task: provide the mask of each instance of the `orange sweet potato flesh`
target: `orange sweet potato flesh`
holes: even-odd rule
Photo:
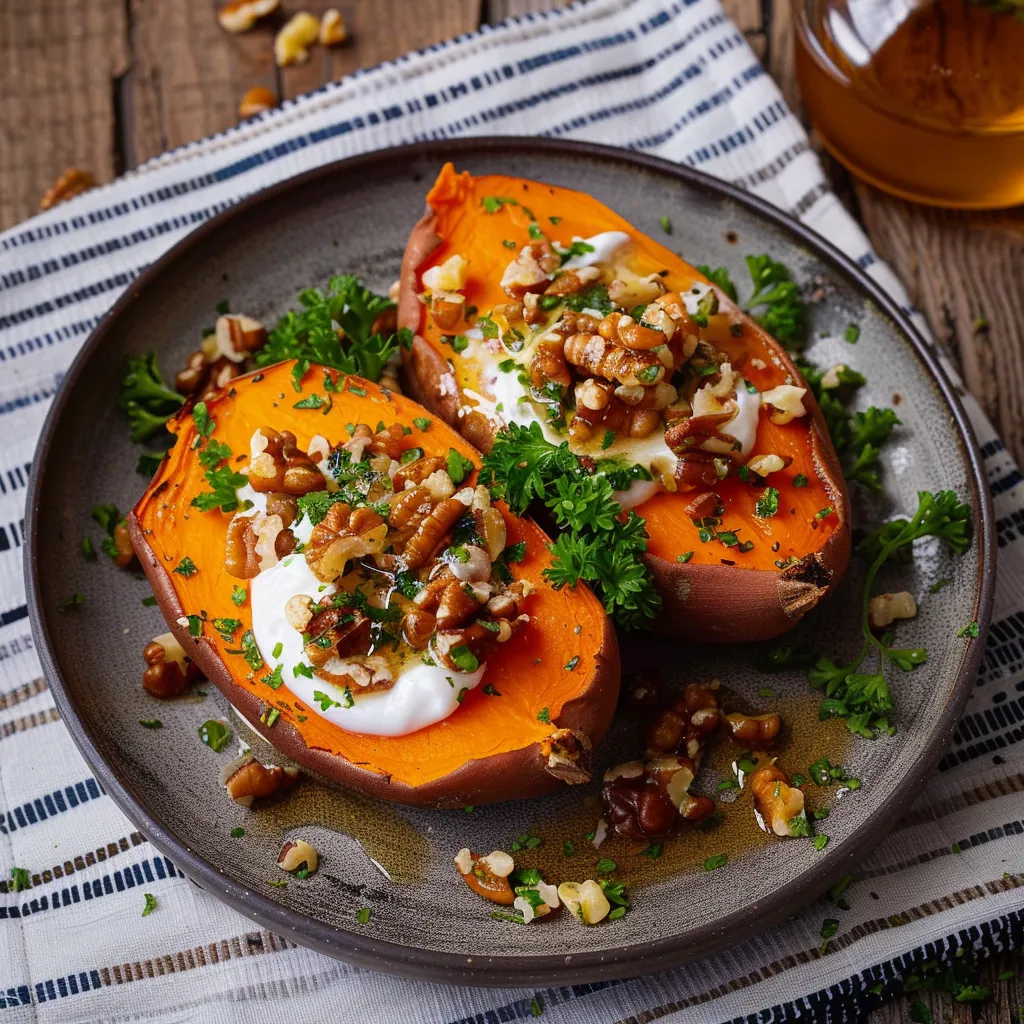
[[[205,611],[207,620],[222,617],[241,619],[243,631],[252,627],[248,601],[239,608],[232,600],[233,587],[247,584],[224,573],[225,537],[231,515],[218,509],[204,513],[191,506],[192,498],[209,488],[193,447],[196,426],[185,412],[170,424],[178,439],[129,518],[133,544],[172,632],[206,675],[272,744],[301,764],[335,782],[392,800],[425,806],[458,806],[534,795],[562,785],[544,769],[538,745],[557,725],[585,734],[595,744],[607,728],[617,701],[620,674],[617,641],[598,600],[587,590],[553,592],[541,574],[550,559],[545,535],[533,521],[516,518],[505,510],[509,544],[526,541],[526,556],[514,572],[537,587],[526,603],[531,622],[489,657],[486,677],[449,719],[403,737],[379,737],[345,732],[298,702],[285,683],[275,691],[260,681],[267,668],[253,673],[237,651],[241,630],[226,643],[207,622],[197,642],[177,620],[184,615]],[[324,395],[322,368],[312,368],[303,380],[304,396],[293,391],[290,361],[232,380],[230,389],[206,404],[215,424],[214,439],[231,447],[235,470],[246,465],[252,433],[262,426],[292,431],[303,450],[317,433],[334,443],[346,439],[346,423],[400,423],[411,428],[407,445],[444,456],[453,447],[479,466],[480,454],[438,418],[422,431],[413,420],[430,415],[413,401],[358,378],[329,373],[345,389],[333,394],[330,409],[294,409],[295,402],[313,393]],[[281,716],[270,729],[258,722],[265,707],[278,707]],[[188,578],[171,571],[187,555],[199,570]],[[489,682],[501,696],[482,693]],[[545,707],[550,724],[537,719]]]
[[[779,513],[770,519],[755,516],[755,504],[762,491],[730,475],[715,488],[726,510],[722,526],[755,543],[749,553],[701,541],[698,528],[684,509],[699,491],[680,494],[659,493],[635,509],[646,521],[650,539],[646,559],[662,594],[664,608],[655,628],[670,635],[716,642],[755,641],[783,634],[837,584],[850,557],[849,501],[839,464],[819,409],[809,391],[803,402],[812,414],[778,426],[762,414],[753,455],[773,453],[793,460],[784,471],[772,474],[767,483],[780,491]],[[711,283],[678,255],[635,229],[617,213],[582,192],[498,174],[475,178],[447,163],[427,196],[427,210],[410,235],[402,267],[398,323],[414,332],[414,344],[404,358],[409,392],[457,428],[478,447],[488,451],[496,425],[470,409],[463,390],[488,394],[476,367],[440,339],[473,328],[475,315],[442,332],[432,321],[420,299],[422,273],[458,253],[469,262],[465,302],[482,313],[510,300],[498,284],[507,264],[530,239],[528,208],[547,236],[564,244],[605,231],[626,231],[635,241],[632,270],[640,276],[662,271],[667,290],[685,293],[695,282]],[[701,336],[732,356],[732,362],[762,392],[784,383],[804,384],[801,375],[781,346],[716,287],[720,308]],[[487,195],[514,199],[490,215],[481,204]],[[458,389],[438,386],[450,363]],[[802,560],[801,568],[781,573],[777,561]],[[730,327],[738,322],[743,331],[736,337]],[[684,565],[676,559],[693,552]]]

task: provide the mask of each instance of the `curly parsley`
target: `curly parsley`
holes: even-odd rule
[[[631,511],[622,519],[622,508],[615,499],[612,485],[604,474],[589,475],[565,442],[557,446],[546,441],[538,423],[525,426],[511,424],[497,435],[491,452],[484,457],[481,479],[489,481],[493,497],[503,499],[515,514],[522,514],[532,502],[544,502],[561,532],[551,546],[554,561],[543,572],[556,590],[583,582],[593,588],[611,616],[624,628],[633,629],[648,625],[661,603],[648,570],[640,558],[648,545],[644,521]]]

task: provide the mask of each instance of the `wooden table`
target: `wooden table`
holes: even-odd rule
[[[218,27],[214,0],[5,0],[0,13],[0,230],[35,213],[43,192],[70,166],[89,170],[101,183],[157,154],[236,123],[239,100],[253,86],[265,86],[281,99],[291,98],[345,74],[504,18],[563,5],[565,0],[309,0],[285,4],[287,11],[340,9],[352,38],[345,46],[329,51],[316,47],[308,65],[278,69],[272,60],[273,25],[262,25],[245,35],[231,36]],[[826,157],[826,168],[838,193],[864,227],[880,256],[891,264],[1019,462],[1024,463],[1024,208],[988,214],[966,214],[922,208],[886,195],[856,180]],[[802,111],[794,72],[791,0],[723,0],[726,8],[772,73],[793,110]],[[1024,972],[1016,970],[1017,980],[998,979],[1023,961],[999,956],[982,968],[979,980],[990,988],[991,1000],[982,1006],[952,1004],[949,996],[924,994],[935,1021],[1019,1022],[1024,1000]],[[905,1021],[914,996],[877,1011],[872,1021]]]

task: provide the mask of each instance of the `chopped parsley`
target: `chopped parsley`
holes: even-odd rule
[[[245,604],[247,596],[247,592],[244,586],[238,585],[234,585],[232,590],[231,599],[234,604],[239,607]]]
[[[172,571],[182,576],[187,578],[196,574],[198,570],[193,561],[189,556],[184,556]]]
[[[979,626],[977,621],[973,621],[960,629],[956,634],[958,638],[977,638],[979,635]]]
[[[313,701],[319,705],[321,711],[326,712],[332,707],[342,707],[341,703],[335,700],[328,695],[319,690],[314,690],[313,695]]]
[[[610,858],[602,857],[598,861],[595,867],[596,872],[599,874],[609,874],[614,873],[617,869],[617,863]]]
[[[536,716],[537,720],[543,723],[550,723],[550,713],[548,707],[543,707]]]
[[[659,219],[659,223],[664,233],[671,235],[673,232],[673,226],[671,220],[668,215],[662,215]]]
[[[73,610],[82,606],[85,600],[84,594],[77,592],[61,600],[58,604],[58,610],[65,612]]]
[[[615,442],[616,436],[615,431],[609,429],[604,432],[601,444],[601,450],[607,450]]]
[[[163,727],[162,721],[154,718],[154,719],[139,720],[139,724],[146,729],[158,729]]]
[[[462,672],[468,673],[476,671],[479,666],[479,662],[477,657],[469,647],[464,645],[460,645],[453,648],[449,653],[452,663]]]
[[[206,470],[205,477],[212,490],[201,492],[192,499],[191,505],[205,512],[219,509],[223,512],[234,512],[239,506],[236,490],[248,484],[248,479],[245,475],[235,472],[226,464]]]
[[[235,826],[230,831],[230,836],[233,838],[242,838],[245,834],[245,829],[239,826]]]
[[[723,853],[707,857],[703,863],[704,870],[707,872],[713,871],[726,865],[728,861],[728,855]]]
[[[773,487],[768,487],[756,501],[755,510],[756,516],[760,518],[768,518],[776,515],[779,508],[779,491]]]
[[[147,916],[155,910],[157,906],[157,902],[156,898],[153,894],[145,893],[144,896],[144,907],[141,914],[142,917]]]
[[[805,488],[808,483],[807,477],[804,474],[800,473],[794,476],[793,481],[793,486],[797,488]]]
[[[651,842],[648,846],[639,852],[639,855],[648,857],[652,860],[657,860],[662,855],[663,849],[663,844],[659,842]]]
[[[327,400],[317,393],[313,393],[293,404],[293,408],[298,409],[319,409],[327,404]]]
[[[815,850],[820,852],[825,848],[829,841],[829,836],[823,833],[819,833],[814,836],[812,843]]]
[[[132,441],[141,443],[164,431],[168,419],[179,410],[184,402],[183,396],[167,386],[162,377],[154,352],[128,357],[118,399],[118,408],[128,416]]]
[[[280,688],[283,683],[282,670],[282,666],[279,664],[269,673],[261,677],[261,681],[269,687],[275,690]]]
[[[481,478],[489,483],[493,498],[505,500],[514,514],[522,514],[532,502],[543,502],[551,512],[560,532],[551,548],[554,561],[543,572],[555,590],[583,582],[594,588],[609,614],[625,628],[637,628],[649,622],[661,604],[651,576],[639,556],[646,550],[647,538],[644,521],[631,510],[623,521],[619,517],[622,510],[615,497],[612,483],[604,472],[589,476],[565,442],[557,446],[545,440],[539,423],[522,426],[512,423],[497,435],[491,451],[484,457]]]
[[[472,473],[475,467],[471,460],[467,458],[453,448],[449,448],[447,459],[447,469],[449,475],[456,486],[464,481],[470,473]]]
[[[405,329],[389,335],[375,332],[373,328],[379,317],[395,306],[390,300],[371,291],[354,274],[331,277],[325,292],[315,288],[304,289],[298,296],[301,309],[286,313],[268,335],[266,345],[256,353],[255,361],[260,368],[285,360],[297,361],[292,373],[293,388],[298,392],[301,388],[301,381],[312,364],[316,364],[377,381],[388,361],[400,346],[408,348],[412,341],[411,332]]]
[[[414,425],[421,431],[425,431],[431,426],[431,419],[424,417],[415,417],[413,420]]]
[[[198,732],[202,742],[216,752],[220,752],[230,741],[233,735],[232,730],[222,722],[218,720],[211,719],[204,722],[199,726]]]
[[[846,328],[844,332],[844,337],[845,341],[851,344],[856,344],[860,336],[860,328],[858,325],[851,323]]]
[[[370,921],[372,913],[371,908],[365,907],[357,909],[356,916],[356,920],[361,924],[366,924]]]
[[[680,563],[684,564],[688,563],[692,558],[694,554],[693,550],[677,555],[676,561]]]
[[[574,671],[580,661],[580,657],[577,655],[574,656],[565,664],[564,669],[567,671]]]
[[[31,886],[31,877],[29,871],[21,867],[12,867],[10,870],[10,876],[11,880],[9,884],[10,891],[17,892],[28,890]]]

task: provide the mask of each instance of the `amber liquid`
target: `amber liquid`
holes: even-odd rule
[[[999,13],[963,0],[929,0],[917,4],[903,0],[802,0],[797,35],[797,72],[804,104],[826,148],[855,174],[888,191],[925,203],[964,208],[996,208],[1024,203],[1024,23],[1012,14]]]

